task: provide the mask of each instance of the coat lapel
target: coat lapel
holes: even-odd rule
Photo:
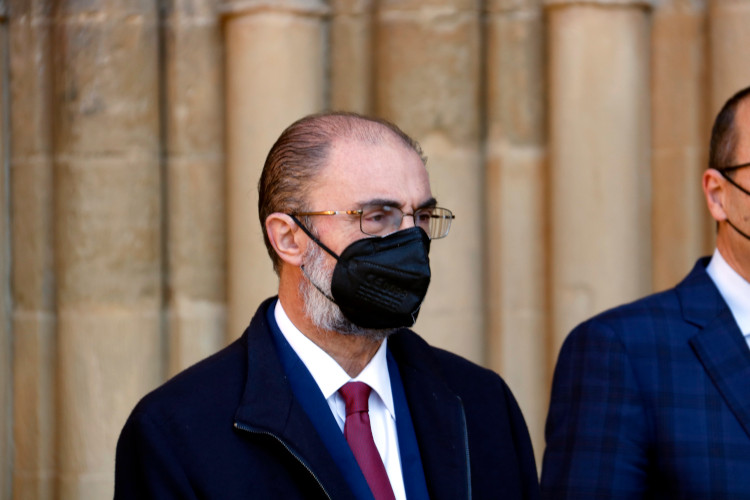
[[[259,310],[251,323],[247,337],[248,349],[248,367],[247,383],[242,402],[237,411],[235,417],[237,427],[258,435],[267,434],[278,440],[316,477],[331,498],[354,499],[355,497],[341,472],[305,411],[295,399],[292,388],[285,374],[272,340],[265,313],[270,303],[265,303]]]
[[[709,377],[720,393],[750,438],[750,350],[729,309],[705,270],[706,260],[697,264],[695,269],[677,289],[685,319],[701,328],[700,332],[693,336],[689,341]]]
[[[695,351],[709,376],[750,438],[750,351],[729,309],[725,308],[720,315],[700,332],[690,339],[690,343]]]
[[[430,498],[434,500],[448,500],[467,499],[471,497],[468,443],[464,410],[460,398],[447,388],[428,354],[428,350],[423,340],[411,332],[403,332],[389,338],[389,348],[398,364],[415,431]]]

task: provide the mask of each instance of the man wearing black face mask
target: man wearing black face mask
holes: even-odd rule
[[[454,355],[432,347],[408,329],[415,322],[430,281],[429,251],[432,241],[447,236],[454,217],[449,209],[439,207],[431,192],[425,162],[418,144],[390,122],[344,113],[307,116],[286,129],[269,152],[259,184],[259,214],[268,251],[279,278],[279,295],[262,303],[242,338],[222,351],[179,375],[140,401],[119,437],[116,465],[116,498],[403,499],[538,498],[538,484],[533,454],[525,423],[511,392],[499,376]]]
[[[710,213],[717,223],[716,249],[712,257],[700,259],[688,276],[674,288],[606,312],[575,328],[564,343],[556,369],[546,431],[547,446],[544,457],[542,475],[542,496],[552,499],[677,499],[750,499],[750,379],[750,87],[730,98],[718,115],[712,131],[709,168],[703,175],[703,190]]]

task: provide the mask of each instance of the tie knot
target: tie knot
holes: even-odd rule
[[[343,398],[346,406],[346,414],[347,416],[353,413],[368,412],[368,399],[372,388],[363,382],[349,382],[340,388],[339,391]]]

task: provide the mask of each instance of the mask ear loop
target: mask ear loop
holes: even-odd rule
[[[717,169],[720,174],[731,184],[737,188],[742,192],[747,195],[750,196],[750,191],[746,189],[740,185],[726,173],[726,169]]]
[[[741,230],[730,221],[728,217],[725,220],[734,230],[747,239],[750,240],[750,235],[747,234]]]
[[[731,184],[738,189],[743,193],[750,196],[750,191],[749,191],[740,185],[726,173],[726,171],[722,169],[717,169],[722,176],[726,180]],[[730,221],[727,216],[726,222],[738,233],[742,236],[749,240],[750,240],[750,236],[741,230]]]
[[[325,245],[308,230],[294,215],[290,214],[289,215],[292,219],[305,234],[309,237],[321,248],[329,254],[338,261],[340,257],[337,255]]]
[[[322,295],[336,305],[336,301],[327,293],[319,286],[312,280],[310,276],[305,269],[305,268],[303,264],[300,268],[303,274],[306,278]]]
[[[338,261],[339,257],[334,253],[317,238],[293,215],[289,214],[292,219],[305,234],[309,237],[321,248],[328,253]],[[307,272],[304,265],[301,265],[300,268],[303,274],[312,285],[326,298],[335,304],[337,304],[335,300],[311,279],[310,275]]]

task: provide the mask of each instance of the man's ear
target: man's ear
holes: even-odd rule
[[[707,169],[704,173],[702,179],[702,185],[708,208],[713,218],[718,222],[726,220],[727,216],[724,207],[724,198],[726,194],[726,182],[719,172],[714,169]]]
[[[301,237],[302,232],[290,216],[285,214],[276,212],[271,214],[266,218],[265,225],[266,230],[270,243],[281,260],[294,266],[298,266],[302,265],[302,259],[306,246],[306,238]]]

